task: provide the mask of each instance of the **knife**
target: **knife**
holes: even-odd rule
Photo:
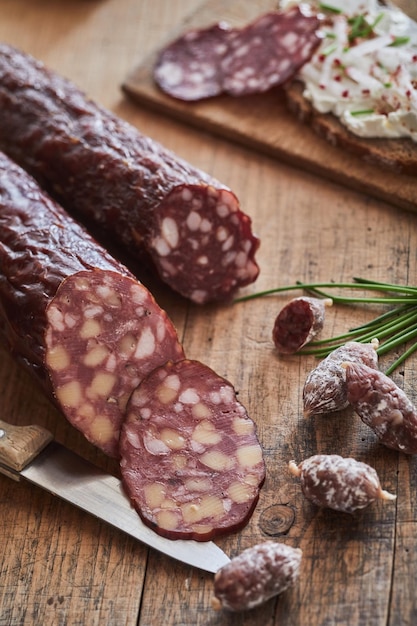
[[[142,522],[138,514],[132,507],[119,479],[108,474],[54,440],[52,434],[44,428],[36,425],[28,426],[14,426],[0,420],[0,472],[17,481],[24,479],[36,485],[121,530],[151,547],[177,560],[212,573],[230,561],[229,557],[213,542],[199,542],[191,540],[171,540],[160,536]]]

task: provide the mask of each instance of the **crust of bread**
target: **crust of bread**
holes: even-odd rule
[[[333,114],[323,114],[316,111],[308,100],[303,97],[304,84],[297,79],[288,83],[285,87],[285,91],[288,108],[302,122],[309,125],[319,135],[331,144],[355,154],[367,162],[409,175],[417,175],[417,143],[408,138],[391,139],[379,138],[365,138],[359,137],[350,132]]]

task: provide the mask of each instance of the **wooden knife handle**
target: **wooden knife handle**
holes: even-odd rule
[[[21,426],[15,426],[0,420],[0,472],[10,477],[19,480],[18,473],[36,457],[41,451],[53,438],[52,434],[46,429],[37,425]]]

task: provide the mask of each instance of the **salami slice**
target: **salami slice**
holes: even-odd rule
[[[306,7],[294,6],[285,11],[268,13],[262,16],[242,30],[236,32],[230,41],[230,49],[223,62],[224,82],[224,88],[225,92],[235,96],[264,92],[275,86],[281,85],[297,73],[299,68],[309,60],[320,43],[321,39],[317,31],[320,24],[320,19],[316,15],[308,13]]]
[[[259,270],[254,257],[260,241],[252,234],[250,218],[241,211],[237,198],[228,188],[178,157],[130,125],[90,100],[70,82],[48,70],[33,58],[7,45],[0,45],[0,147],[33,175],[66,209],[87,222],[110,234],[131,255],[147,260],[170,287],[184,296],[199,304],[214,300],[228,300],[238,288],[255,281]]]
[[[126,490],[144,522],[160,534],[172,538],[207,540],[217,535],[238,529],[247,522],[255,506],[265,473],[262,451],[257,438],[253,421],[249,418],[245,409],[236,399],[235,391],[229,382],[198,361],[183,360],[176,363],[168,363],[153,371],[132,394],[120,436],[121,470]]]
[[[0,340],[22,364],[38,377],[44,388],[74,426],[84,433],[87,438],[109,455],[118,456],[118,436],[128,396],[147,373],[167,360],[183,358],[183,350],[177,339],[175,328],[149,292],[126,268],[115,260],[97,243],[58,205],[45,194],[28,174],[0,152]]]
[[[159,56],[154,73],[155,80],[161,89],[170,95],[179,99],[190,101],[216,96],[223,92],[223,78],[221,64],[228,49],[231,30],[226,24],[218,23],[203,29],[192,29],[166,47]]]
[[[321,40],[317,31],[321,20],[303,7],[295,6],[281,12],[275,11],[263,15],[243,28],[227,28],[225,24],[215,24],[203,29],[190,30],[163,49],[159,55],[154,70],[154,78],[159,87],[171,96],[182,100],[191,101],[212,97],[224,93],[236,96],[264,92],[275,86],[281,85],[296,74],[300,67],[310,59]]]

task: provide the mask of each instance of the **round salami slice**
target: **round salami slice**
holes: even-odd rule
[[[280,353],[287,354],[293,354],[299,350],[313,339],[323,328],[325,317],[325,307],[331,305],[332,301],[329,299],[322,299],[302,296],[293,299],[285,306],[281,310],[276,318],[274,325],[272,334],[274,345]]]
[[[227,93],[234,96],[264,92],[287,81],[311,58],[321,39],[317,31],[320,23],[319,18],[302,7],[296,6],[283,11],[273,11],[263,15],[243,28],[229,28],[224,24],[215,24],[203,29],[189,31],[165,47],[158,56],[154,71],[154,78],[159,87],[170,96],[187,101],[194,101]]]
[[[153,371],[133,393],[128,405],[120,437],[121,471],[126,490],[142,519],[159,534],[171,538],[208,540],[217,535],[238,529],[245,525],[254,509],[265,474],[262,451],[256,435],[254,422],[249,418],[245,409],[236,399],[235,391],[229,382],[198,361],[184,360],[175,363],[170,362]]]
[[[154,71],[155,80],[163,91],[174,97],[189,101],[202,99],[219,95],[223,90],[223,82],[221,68],[221,62],[228,47],[228,34],[230,30],[226,24],[219,23],[204,29],[194,29],[189,31],[183,36],[173,42],[162,51],[158,58]]]
[[[235,96],[264,92],[275,86],[281,85],[297,73],[295,72],[311,58],[321,39],[317,32],[320,22],[317,16],[305,13],[300,7],[296,6],[285,11],[267,13],[242,30],[237,30],[229,39],[229,51],[223,58],[222,69],[224,79],[223,86],[225,92]]]
[[[53,385],[55,395],[68,420],[92,442],[109,455],[117,457],[119,453],[119,433],[127,402],[133,390],[150,371],[170,359],[175,360],[183,358],[184,354],[177,338],[175,329],[165,313],[160,309],[147,289],[132,278],[117,273],[97,269],[90,271],[79,272],[69,277],[61,284],[46,311],[48,324],[46,334],[46,363]]]

